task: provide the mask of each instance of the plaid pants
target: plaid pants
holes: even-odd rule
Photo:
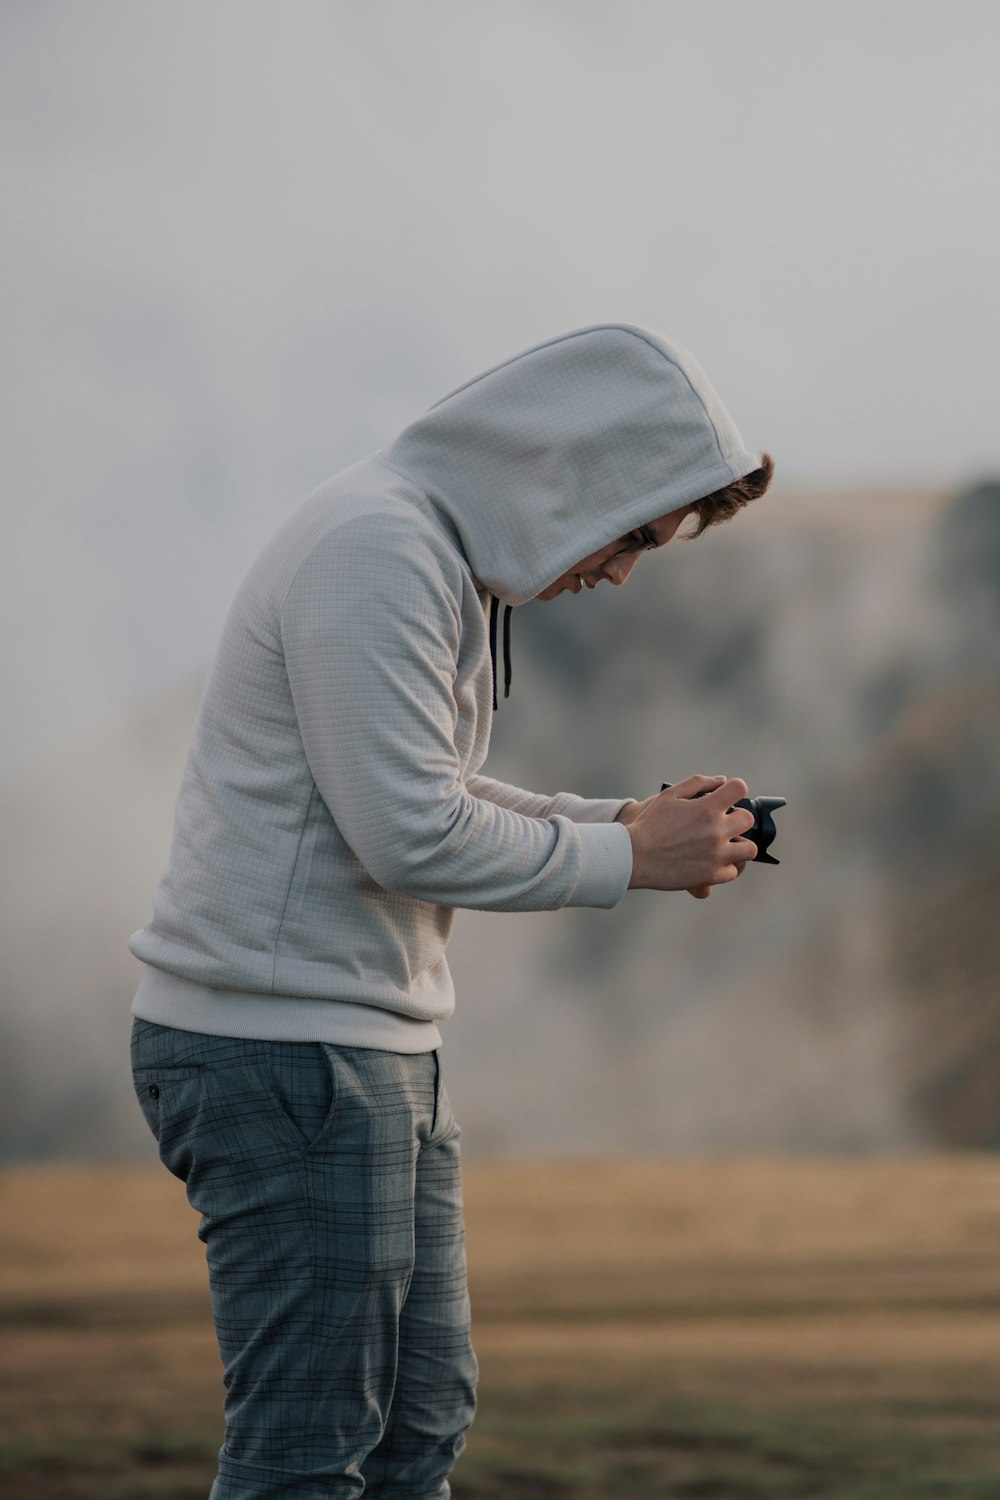
[[[448,1500],[448,1476],[463,1447],[476,1406],[477,1361],[471,1344],[457,1124],[449,1106],[437,1051],[410,1055],[323,1043],[244,1040],[197,1033],[133,1018],[132,1061],[136,1096],[165,1166],[183,1182],[200,1220],[225,1387],[225,1438],[209,1500],[315,1500],[333,1496],[385,1500]]]

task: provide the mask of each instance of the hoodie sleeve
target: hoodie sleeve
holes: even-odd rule
[[[622,898],[632,874],[632,846],[626,827],[614,822],[575,822],[569,815],[529,816],[473,794],[463,782],[455,739],[457,708],[454,692],[460,636],[461,567],[446,549],[405,517],[377,514],[341,525],[322,539],[299,567],[283,604],[280,628],[287,672],[303,745],[315,783],[343,837],[373,880],[387,890],[446,906],[505,911],[551,910],[567,906],[613,907]]]
[[[596,799],[584,798],[572,793],[540,794],[478,774],[467,778],[466,785],[471,795],[532,817],[547,819],[559,813],[575,822],[612,822],[625,804],[636,799],[628,798]]]

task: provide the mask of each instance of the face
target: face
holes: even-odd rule
[[[578,594],[585,586],[593,590],[603,578],[614,585],[624,583],[644,550],[639,532],[635,531],[618,538],[598,551],[581,560],[535,597],[546,601],[555,599],[565,590]],[[686,517],[696,509],[693,504],[648,523],[646,530],[654,538],[656,547],[663,547],[673,538]],[[621,550],[630,547],[633,542],[637,543],[636,550]]]

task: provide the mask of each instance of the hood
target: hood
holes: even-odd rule
[[[513,607],[534,597],[579,560],[631,530],[721,488],[760,466],[760,456],[747,450],[736,427],[698,363],[686,348],[661,334],[630,324],[599,324],[571,330],[523,350],[449,392],[405,428],[379,456],[419,484],[432,508],[457,536],[478,582],[496,598]]]

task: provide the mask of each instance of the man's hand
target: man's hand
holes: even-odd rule
[[[687,891],[698,900],[710,896],[713,885],[737,879],[748,861],[756,857],[756,845],[740,836],[754,825],[751,811],[732,805],[749,794],[742,780],[696,775],[643,801],[624,805],[616,818],[627,826],[633,843],[633,872],[629,887]]]

